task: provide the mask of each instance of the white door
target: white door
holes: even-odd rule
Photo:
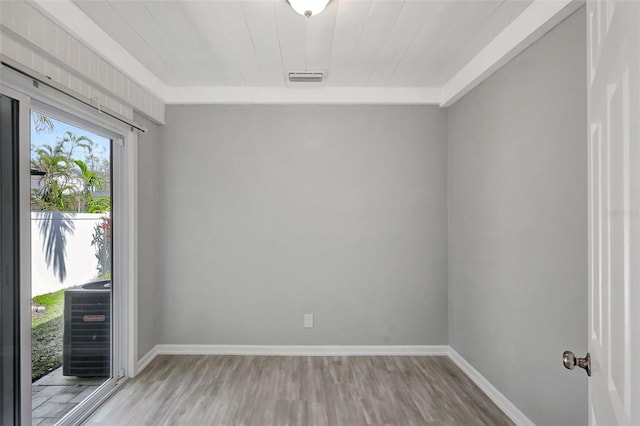
[[[589,381],[589,419],[591,425],[640,425],[640,80],[640,0],[623,0],[617,1],[587,0],[588,58],[589,188],[589,348],[592,360],[592,376]]]

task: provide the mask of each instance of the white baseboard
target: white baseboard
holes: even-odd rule
[[[449,357],[503,412],[517,425],[522,426],[535,426],[535,424],[521,411],[488,380],[454,349],[449,346]]]
[[[415,345],[409,346],[338,346],[316,345],[157,345],[157,354],[169,355],[187,354],[192,355],[267,355],[290,356],[371,356],[393,355],[400,356],[448,356],[448,346],[444,345],[438,346]]]
[[[155,346],[149,351],[137,362],[135,375],[141,373],[156,356],[161,355],[263,355],[296,356],[377,356],[389,355],[402,356],[448,356],[449,347],[445,345],[376,346],[338,346],[316,345],[300,345],[296,346],[286,345],[181,345],[161,344]]]
[[[136,366],[136,370],[131,378],[132,378],[139,374],[155,359],[158,354],[158,344],[150,350],[137,362]]]

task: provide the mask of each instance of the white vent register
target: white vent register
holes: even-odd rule
[[[325,75],[323,72],[288,72],[288,81],[291,83],[321,83],[324,81]]]

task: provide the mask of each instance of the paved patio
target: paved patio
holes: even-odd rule
[[[53,425],[63,417],[68,412],[81,402],[98,388],[105,380],[105,378],[93,378],[67,377],[62,375],[62,368],[58,368],[32,384],[32,425]]]

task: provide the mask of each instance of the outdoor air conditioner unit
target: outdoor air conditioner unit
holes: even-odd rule
[[[63,376],[92,377],[109,377],[111,372],[111,280],[103,280],[85,284],[66,290],[64,294],[64,325],[63,348]]]

